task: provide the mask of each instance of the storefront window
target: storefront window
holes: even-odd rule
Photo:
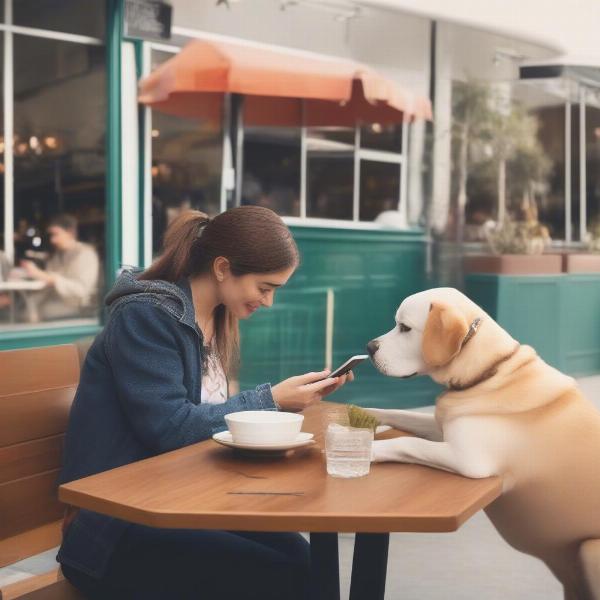
[[[241,195],[241,205],[250,204],[268,207],[281,216],[300,216],[300,175],[301,135],[300,128],[269,127],[259,128],[247,127],[244,131],[243,158],[243,175]]]
[[[596,237],[600,236],[600,107],[587,105],[586,110],[586,189],[587,211],[587,221],[588,229]]]
[[[15,25],[82,35],[103,39],[105,34],[105,2],[98,0],[13,0],[13,21]]]
[[[347,220],[353,220],[355,140],[355,130],[348,128],[308,128],[307,133],[307,172],[306,213],[307,217]]]
[[[169,223],[182,211],[190,208],[203,211],[212,217],[220,212],[221,200],[221,179],[223,159],[223,132],[221,120],[212,114],[206,119],[190,119],[173,116],[153,110],[152,117],[152,235],[154,256],[160,252],[164,233]],[[152,55],[152,69],[172,57],[170,53],[155,51]],[[211,98],[211,107],[215,100],[222,106],[223,96]]]
[[[555,240],[565,240],[565,190],[566,186],[565,167],[565,108],[564,101],[555,100],[553,105],[530,109],[539,121],[538,140],[549,162],[549,170],[545,179],[544,188],[537,201],[539,221],[549,228],[550,236]],[[578,173],[572,171],[572,180],[578,177]],[[578,191],[574,199],[578,206],[579,199]],[[578,121],[571,125],[578,127]]]
[[[355,183],[356,132],[355,128],[330,128],[322,127],[307,129],[307,216],[330,219],[353,220]],[[359,211],[358,220],[363,221],[375,221],[398,226],[407,226],[398,211],[400,199],[400,171],[402,140],[402,126],[384,126],[373,124],[362,126],[360,130],[360,146],[358,151],[376,151],[360,159]]]
[[[102,285],[102,263],[104,255],[105,208],[105,132],[106,92],[104,51],[102,47],[34,37],[14,35],[14,266],[10,276],[28,289],[10,291],[7,320],[19,323],[55,322],[66,319],[96,318]]]
[[[399,210],[400,194],[400,164],[380,162],[361,160],[360,183],[360,210],[359,217],[361,221],[373,221],[400,227],[407,226]]]
[[[402,144],[402,125],[398,124],[394,125],[384,125],[377,123],[361,126],[360,143],[361,148],[390,152],[398,154],[403,151]]]
[[[163,235],[169,223],[182,211],[188,209],[200,210],[212,217],[220,212],[221,180],[223,136],[220,125],[208,122],[193,121],[153,111],[152,120],[152,177],[153,249],[154,255],[160,251]]]
[[[354,162],[354,151],[327,151],[313,150],[308,152],[307,163],[307,180],[306,211],[307,217],[333,219],[352,220],[353,216]]]

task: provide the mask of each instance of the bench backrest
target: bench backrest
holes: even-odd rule
[[[57,478],[62,462],[63,440],[67,425],[69,412],[79,379],[79,359],[76,346],[72,345],[57,346],[0,352],[0,567],[31,554],[50,548],[60,543],[60,530],[58,524],[65,509],[57,499]]]

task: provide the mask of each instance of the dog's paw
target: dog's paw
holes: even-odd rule
[[[369,415],[373,417],[379,421],[379,425],[391,425],[387,421],[388,414],[388,410],[384,409],[373,408],[361,407],[361,409]]]
[[[371,457],[371,462],[403,462],[404,455],[403,451],[403,447],[407,438],[392,438],[394,439],[380,440],[376,440],[372,442]]]
[[[380,440],[376,440],[372,442],[371,455],[371,462],[383,462],[382,455],[382,454],[379,448]]]

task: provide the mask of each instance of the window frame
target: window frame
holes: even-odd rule
[[[107,40],[73,33],[21,26],[13,24],[13,4],[15,0],[4,0],[4,19],[0,24],[0,30],[3,36],[3,101],[4,105],[3,124],[3,135],[5,140],[14,138],[14,70],[13,66],[14,46],[14,35],[42,38],[91,46],[107,47]],[[63,320],[52,323],[39,323],[35,324],[19,323],[9,327],[4,327],[0,333],[0,350],[12,348],[17,348],[60,343],[69,343],[81,337],[97,335],[101,328],[102,315],[100,309],[96,317],[80,319],[73,323]],[[4,243],[0,248],[11,262],[14,260],[14,152],[13,145],[4,143],[4,205],[2,209],[4,217]],[[107,15],[107,39],[109,27],[108,19],[118,18],[118,12],[108,10]],[[107,56],[106,69],[110,78],[110,64]],[[109,168],[107,146],[107,173]],[[110,125],[107,119],[106,128]]]

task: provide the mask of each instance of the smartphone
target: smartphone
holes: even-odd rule
[[[353,367],[370,357],[367,355],[355,355],[350,358],[337,368],[328,375],[328,378],[334,377],[338,377],[347,373],[354,368]]]

